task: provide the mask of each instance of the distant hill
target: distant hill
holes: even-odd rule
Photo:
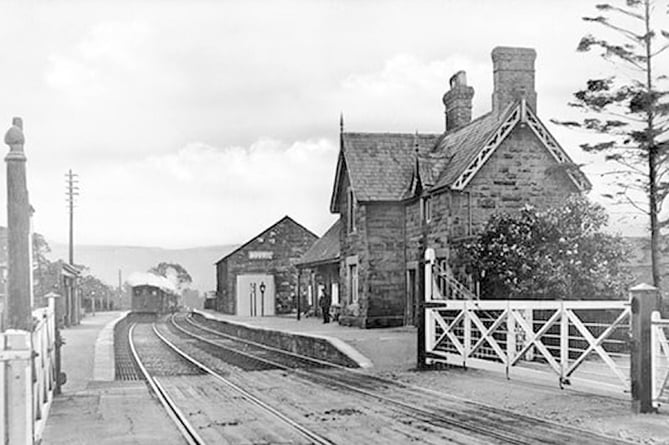
[[[118,271],[122,270],[122,277],[124,281],[132,272],[144,272],[161,262],[172,262],[181,264],[190,274],[193,279],[192,288],[202,292],[215,290],[215,282],[216,278],[214,262],[239,246],[237,245],[227,245],[181,249],[166,249],[155,247],[112,246],[80,245],[75,247],[75,263],[87,266],[92,274],[107,283],[114,286],[118,286]],[[67,245],[50,242],[51,252],[48,256],[50,260],[67,259],[68,253]]]

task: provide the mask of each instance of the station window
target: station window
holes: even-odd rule
[[[353,233],[356,229],[355,225],[356,211],[356,207],[355,198],[352,190],[349,186],[348,191],[348,200],[347,217],[348,233]]]
[[[432,198],[429,195],[421,199],[421,209],[422,221],[425,223],[429,223],[432,219]]]
[[[348,285],[349,283],[348,290],[349,290],[348,295],[348,301],[350,304],[354,304],[358,302],[358,269],[357,264],[351,264],[347,267],[349,268],[348,272]]]

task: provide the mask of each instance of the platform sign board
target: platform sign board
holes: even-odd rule
[[[248,252],[249,256],[249,260],[269,260],[273,259],[273,253],[275,252],[269,251],[250,251]]]

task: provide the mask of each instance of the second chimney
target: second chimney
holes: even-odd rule
[[[473,87],[467,86],[466,75],[465,71],[459,71],[449,79],[450,89],[443,97],[443,102],[445,106],[446,126],[446,131],[451,131],[466,125],[472,120],[472,100],[474,93]]]
[[[535,90],[535,71],[534,64],[536,57],[535,49],[527,48],[505,47],[495,47],[492,52],[494,84],[493,95],[493,112],[499,112],[504,111],[509,104],[518,101],[524,97],[531,110],[537,111],[537,96]]]

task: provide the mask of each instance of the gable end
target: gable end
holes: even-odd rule
[[[462,191],[518,123],[526,123],[548,151],[558,164],[569,165],[575,165],[571,159],[549,132],[530,107],[526,105],[525,100],[521,101],[488,139],[476,156],[452,184],[451,189]],[[566,174],[579,191],[584,192],[591,188],[591,184],[580,171],[567,170]]]
[[[508,135],[520,120],[521,114],[521,107],[519,106],[512,110],[508,117],[501,123],[497,129],[488,139],[482,148],[473,160],[469,163],[465,169],[456,180],[451,187],[454,190],[462,191],[480,169],[485,163],[495,150]]]

